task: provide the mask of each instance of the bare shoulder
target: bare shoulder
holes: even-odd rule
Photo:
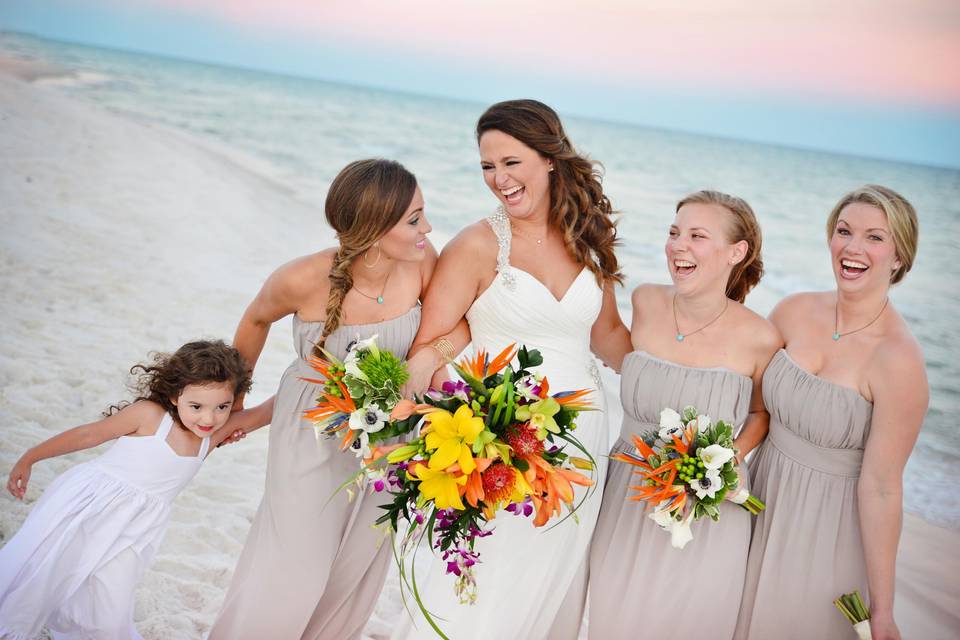
[[[163,417],[166,413],[166,409],[156,402],[149,400],[138,400],[123,408],[118,415],[124,418],[132,424],[136,424],[136,431],[138,435],[151,435],[155,433]]]
[[[634,310],[661,306],[670,298],[670,292],[672,288],[668,285],[664,285],[648,283],[642,283],[634,289],[631,295],[631,300]]]
[[[326,283],[337,250],[333,248],[328,248],[315,253],[293,259],[276,269],[268,281],[272,286],[291,293],[306,293],[316,291],[318,285]]]
[[[783,346],[783,340],[780,332],[773,322],[740,303],[734,303],[735,306],[731,309],[734,313],[738,328],[741,334],[748,337],[751,342],[757,346],[758,350],[771,353]]]
[[[775,306],[769,315],[769,319],[784,337],[791,335],[793,326],[806,322],[831,300],[833,294],[829,292],[802,292],[786,296]]]
[[[871,372],[871,378],[878,381],[898,381],[897,384],[927,386],[925,360],[922,350],[918,342],[901,320],[901,326],[884,338],[883,342],[874,350],[867,368]]]
[[[475,260],[496,259],[498,246],[496,237],[491,227],[484,219],[470,225],[461,230],[444,248],[441,255],[446,259],[454,259],[465,262]]]

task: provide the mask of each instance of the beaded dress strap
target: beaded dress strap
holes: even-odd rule
[[[498,244],[497,265],[496,269],[506,287],[511,290],[515,290],[516,282],[509,262],[511,247],[511,240],[512,234],[508,217],[502,206],[486,219],[497,239]]]

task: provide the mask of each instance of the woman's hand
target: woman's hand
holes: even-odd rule
[[[247,436],[246,432],[241,429],[236,429],[216,446],[219,447],[230,444],[238,442]]]
[[[14,466],[10,473],[7,488],[13,497],[18,499],[23,500],[26,491],[32,468],[32,464],[23,457],[21,457]]]
[[[401,390],[402,397],[411,398],[415,395],[421,395],[429,388],[432,379],[439,366],[439,355],[434,348],[427,346],[418,350],[413,356],[408,359],[406,364],[409,378]]]
[[[871,611],[870,625],[872,640],[901,640],[901,635],[891,613],[885,614],[875,614]]]

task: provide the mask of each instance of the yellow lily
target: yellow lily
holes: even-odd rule
[[[422,498],[426,500],[434,500],[436,508],[441,509],[453,508],[459,510],[464,510],[465,506],[461,500],[459,487],[465,486],[467,482],[467,476],[462,474],[458,476],[441,470],[434,470],[423,464],[417,464],[412,472],[420,482],[420,493]]]
[[[476,417],[468,406],[462,405],[452,415],[447,411],[443,410],[430,413],[425,418],[430,424],[425,440],[427,451],[434,451],[429,460],[429,469],[442,470],[458,462],[462,472],[468,476],[476,467],[471,447],[485,427],[482,418]]]

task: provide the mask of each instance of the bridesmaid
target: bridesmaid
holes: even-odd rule
[[[869,184],[844,196],[831,213],[826,226],[837,291],[797,294],[782,301],[769,316],[787,343],[768,368],[764,381],[764,397],[772,415],[769,437],[751,462],[753,490],[768,505],[755,522],[737,638],[855,638],[852,627],[831,603],[836,597],[856,589],[869,598],[873,640],[900,639],[893,615],[895,562],[902,518],[902,472],[925,416],[929,394],[922,353],[905,322],[888,300],[889,288],[903,279],[915,259],[918,236],[916,211],[907,200],[889,188]]]
[[[298,355],[281,378],[270,432],[265,492],[236,569],[226,599],[209,637],[213,640],[322,638],[337,639],[357,638],[372,613],[390,564],[391,546],[371,525],[379,515],[380,496],[362,492],[351,501],[344,492],[331,499],[340,485],[360,468],[356,456],[338,450],[337,440],[316,441],[313,429],[300,415],[315,402],[317,387],[300,379],[314,374],[306,361],[317,343],[342,358],[353,341],[377,335],[379,346],[401,357],[406,355],[420,324],[419,300],[431,276],[437,255],[425,236],[431,231],[415,177],[398,163],[387,160],[364,160],[351,163],[332,182],[326,201],[326,219],[337,234],[339,246],[291,261],[273,273],[246,311],[236,331],[235,344],[247,362],[255,365],[272,323],[293,314],[293,336]]]
[[[664,249],[673,286],[643,284],[633,292],[632,351],[623,361],[621,392],[624,415],[620,436],[611,453],[632,452],[631,435],[658,428],[660,410],[694,405],[702,414],[743,426],[735,438],[739,463],[765,436],[769,417],[758,392],[763,372],[782,341],[772,324],[742,305],[744,298],[762,277],[761,232],[751,207],[739,198],[712,191],[698,191],[679,201]],[[671,536],[659,528],[643,505],[627,500],[636,481],[630,465],[612,461],[609,466],[601,511],[591,547],[590,574],[589,634],[591,638],[731,638],[735,627],[750,537],[750,514],[732,503],[722,503],[720,523],[705,519],[692,524],[693,540],[682,550],[671,548]]]

